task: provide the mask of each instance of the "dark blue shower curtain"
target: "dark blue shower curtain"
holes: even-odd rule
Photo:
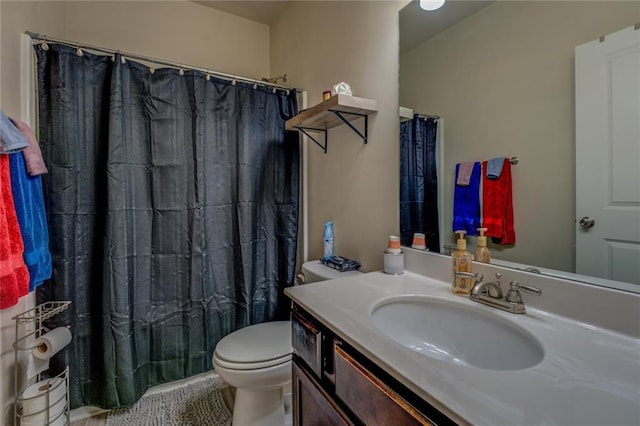
[[[52,373],[69,364],[72,406],[93,405],[109,408],[131,405],[150,387],[210,370],[212,352],[217,342],[227,334],[246,325],[287,317],[288,305],[282,291],[294,282],[298,215],[299,165],[298,136],[284,131],[284,119],[297,112],[295,91],[277,90],[214,78],[197,72],[150,68],[117,55],[76,54],[76,49],[50,43],[48,51],[37,46],[40,143],[50,172],[44,180],[54,270],[52,279],[40,288],[39,300],[72,300],[71,308],[48,325],[71,325],[73,343],[54,359]]]
[[[427,246],[430,251],[439,252],[438,188],[437,175],[436,150],[437,121],[433,118],[426,118],[416,114],[413,119],[401,123],[400,130],[400,167],[401,171],[400,188],[400,221],[401,243],[406,246],[411,246],[414,233],[424,233],[427,240]]]

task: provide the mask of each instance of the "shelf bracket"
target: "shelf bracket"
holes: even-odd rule
[[[325,129],[312,128],[302,127],[295,127],[299,130],[321,148],[326,155],[327,151],[327,145],[328,147],[327,138],[327,130]],[[322,144],[315,138],[310,134],[309,135],[308,131],[320,132],[324,133],[324,144]]]
[[[368,140],[367,138],[368,128],[368,115],[364,114],[337,111],[335,110],[328,110],[335,114],[350,128],[362,139],[364,144],[367,144]],[[360,132],[350,121],[345,118],[343,114],[348,114],[364,118],[364,133]]]

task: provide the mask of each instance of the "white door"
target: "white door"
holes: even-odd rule
[[[576,273],[640,284],[640,31],[630,27],[600,39],[578,46],[575,51],[576,92]]]

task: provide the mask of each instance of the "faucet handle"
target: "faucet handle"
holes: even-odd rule
[[[501,285],[500,280],[502,277],[502,273],[498,272],[495,273],[496,280],[495,282],[497,286],[501,288]]]
[[[536,287],[525,285],[523,285],[516,281],[512,281],[510,284],[510,289],[507,294],[505,298],[506,301],[511,302],[518,303],[522,303],[522,296],[521,298],[520,290],[524,291],[531,294],[540,295],[542,294],[542,290]]]
[[[518,287],[522,290],[526,292],[531,294],[538,295],[538,296],[542,294],[542,290],[536,287],[532,286],[519,284],[518,282],[515,282],[516,286]]]

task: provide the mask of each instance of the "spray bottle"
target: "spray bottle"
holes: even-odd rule
[[[324,242],[324,258],[329,258],[334,255],[334,237],[333,222],[329,221],[324,224],[324,232],[323,236]]]

